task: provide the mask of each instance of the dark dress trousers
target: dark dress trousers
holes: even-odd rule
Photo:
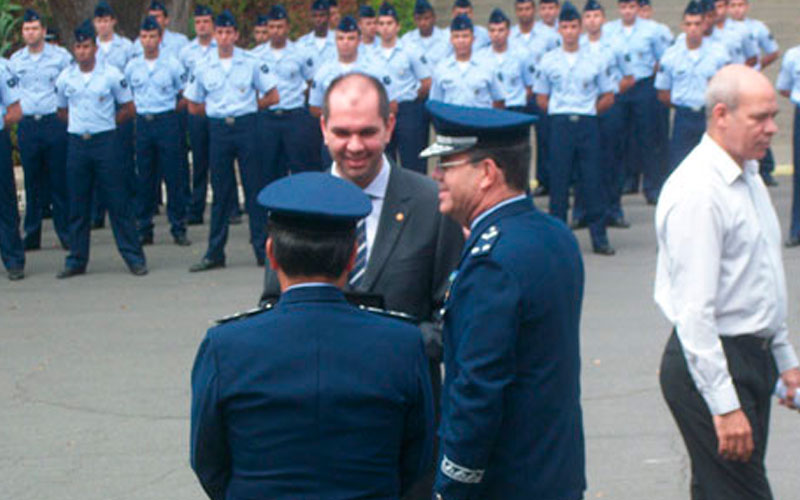
[[[247,318],[231,321],[209,330],[199,349],[192,373],[191,464],[211,500],[288,499],[397,499],[428,468],[432,454],[433,430],[433,404],[426,359],[418,330],[413,325],[364,312],[347,303],[342,292],[331,285],[295,287],[283,294],[273,310]]]

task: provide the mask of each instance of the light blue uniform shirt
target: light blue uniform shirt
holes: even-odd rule
[[[234,48],[230,68],[226,70],[219,58],[218,52],[211,53],[206,60],[200,62],[191,76],[184,92],[184,97],[195,103],[205,103],[205,111],[208,118],[220,119],[230,117],[237,117],[257,112],[258,108],[257,97],[259,93],[264,94],[276,87],[277,83],[273,70],[267,63],[261,61],[242,49]]]
[[[672,104],[676,106],[688,107],[698,111],[705,105],[705,92],[709,81],[717,71],[727,64],[730,60],[713,47],[708,40],[704,40],[700,47],[694,51],[689,51],[684,40],[669,47],[662,58],[655,82],[655,89],[660,90],[669,90]]]
[[[270,43],[259,45],[259,59],[266,62],[273,71],[273,75],[276,79],[278,92],[280,101],[268,108],[272,110],[289,110],[303,107],[305,103],[305,92],[308,86],[307,82],[313,78],[313,67],[307,64],[307,60],[294,44],[287,42],[286,48],[279,50],[273,50]]]
[[[103,48],[100,41],[99,36],[96,40],[97,46],[96,61],[102,64],[110,64],[117,68],[120,72],[124,72],[125,67],[133,56],[133,42],[126,38],[114,33],[111,41],[107,48]]]
[[[608,36],[610,41],[624,53],[623,68],[623,74],[632,75],[637,81],[654,76],[656,64],[662,56],[668,45],[657,32],[656,24],[647,20],[637,18],[633,25],[629,28],[623,27],[621,20],[611,21],[604,26],[604,36]]]
[[[137,114],[155,114],[175,110],[177,97],[184,87],[187,80],[186,71],[179,61],[170,55],[160,53],[151,70],[143,55],[135,58],[129,62],[125,69],[125,76],[132,91]]]
[[[4,126],[3,119],[9,106],[20,100],[19,85],[19,80],[10,70],[8,62],[5,58],[0,58],[0,130],[3,130]]]
[[[132,100],[132,96],[129,86],[122,73],[112,65],[102,65],[97,62],[87,81],[76,63],[63,71],[56,81],[56,88],[58,108],[68,108],[68,132],[74,134],[96,134],[116,129],[116,104],[126,104]]]
[[[526,88],[534,86],[536,67],[533,63],[531,55],[526,49],[518,45],[513,47],[510,42],[505,52],[501,53],[496,52],[491,46],[483,49],[475,56],[476,60],[484,60],[486,65],[494,69],[505,91],[505,106],[525,106],[527,102],[527,95]]]
[[[358,72],[373,76],[381,82],[386,90],[390,101],[397,101],[397,89],[390,74],[387,69],[374,62],[372,58],[368,56],[358,56],[355,62],[348,65],[344,65],[337,59],[324,63],[315,74],[309,93],[308,104],[315,107],[321,107],[323,103],[324,95],[331,82],[338,76],[347,73]]]
[[[758,49],[754,40],[746,29],[743,24],[735,25],[726,23],[724,28],[721,29],[715,26],[710,36],[710,38],[724,46],[727,50],[732,63],[739,64],[743,64],[748,59],[758,56]]]
[[[547,29],[533,30],[527,34],[520,31],[519,25],[515,25],[511,27],[509,38],[509,44],[517,45],[521,45],[527,48],[532,53],[542,55],[546,52],[560,46],[561,44],[561,37],[557,33]]]
[[[358,46],[359,56],[366,55],[371,56],[373,51],[381,46],[381,42],[380,38],[376,35],[372,43],[368,44],[362,40]]]
[[[584,33],[580,37],[580,44],[581,50],[585,50],[599,61],[601,61],[604,68],[612,83],[615,95],[619,93],[619,85],[622,78],[629,75],[623,74],[624,54],[616,44],[609,37],[602,34],[599,40],[595,42],[590,41],[588,35]]]
[[[493,101],[504,101],[506,97],[504,86],[497,76],[497,71],[487,66],[483,60],[479,60],[473,57],[467,63],[460,63],[456,61],[455,56],[449,56],[436,67],[433,73],[433,80],[430,95],[430,100],[436,100],[451,104],[476,107],[492,107]]]
[[[396,45],[387,51],[381,46],[371,49],[371,60],[380,67],[384,67],[392,78],[396,93],[396,101],[401,102],[413,101],[417,99],[417,93],[420,87],[420,80],[431,77],[432,72],[425,55],[418,55],[409,50],[402,41],[397,40]]]
[[[217,42],[213,37],[208,46],[202,46],[196,38],[182,48],[179,53],[178,59],[184,67],[188,75],[193,74],[195,68],[199,62],[207,58],[209,54],[217,52]]]
[[[558,32],[558,21],[556,20],[553,26],[548,25],[541,20],[534,21],[534,25],[533,29],[536,34],[540,34],[544,36],[556,36],[560,41],[560,35]]]
[[[793,103],[800,106],[800,45],[788,50],[783,57],[781,67],[776,84],[776,88],[780,91],[790,91],[790,98]]]
[[[750,35],[751,39],[755,44],[760,56],[763,54],[767,55],[775,53],[779,51],[779,46],[777,42],[767,26],[761,21],[749,18],[746,18],[742,21],[736,21],[730,18],[725,21],[733,25],[743,24],[744,28]],[[760,59],[755,68],[760,70],[762,68]]]
[[[36,56],[31,54],[26,46],[13,54],[9,63],[10,70],[19,80],[19,87],[22,111],[25,116],[52,114],[56,112],[58,107],[55,89],[56,82],[59,76],[71,63],[72,57],[69,53],[54,45],[45,42],[44,49]]]
[[[452,49],[449,37],[449,33],[442,29],[434,26],[430,37],[422,37],[418,28],[410,31],[401,37],[401,41],[408,46],[414,46],[420,53],[425,55],[431,68],[435,68],[439,62],[449,55]]]
[[[183,34],[166,29],[163,33],[162,40],[159,46],[160,53],[169,54],[176,58],[180,58],[180,52],[185,46],[189,44],[189,39]],[[132,57],[138,57],[144,53],[140,40],[137,38],[133,44]]]
[[[670,29],[667,25],[656,21],[651,19],[640,19],[644,22],[653,24],[653,28],[659,37],[661,42],[664,47],[668,47],[673,44],[675,38]]]
[[[472,49],[474,53],[485,47],[489,46],[491,42],[487,28],[480,25],[474,24],[473,27],[473,38]],[[448,27],[443,29],[445,37],[448,42],[448,55],[452,54],[453,50],[450,40],[450,28]]]
[[[316,73],[321,67],[325,63],[336,60],[338,56],[335,39],[335,34],[333,30],[329,30],[324,40],[315,36],[313,31],[309,32],[298,39],[295,43],[296,47],[300,53],[306,60],[306,64],[311,63],[312,73]]]
[[[601,94],[609,93],[615,91],[608,69],[603,62],[586,50],[578,50],[575,54],[574,64],[570,64],[568,54],[560,47],[545,54],[539,66],[534,89],[535,94],[549,95],[548,115],[569,114],[592,116],[597,116],[597,100]]]

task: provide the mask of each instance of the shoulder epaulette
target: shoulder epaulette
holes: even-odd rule
[[[374,314],[390,318],[395,319],[414,324],[418,324],[419,320],[415,317],[411,315],[402,312],[383,309],[379,308],[360,305],[358,309]]]
[[[246,311],[234,313],[234,314],[218,319],[214,322],[217,324],[224,324],[229,322],[236,321],[247,318],[272,310],[274,303],[267,303],[263,305]]]
[[[488,255],[500,236],[500,232],[496,225],[492,225],[482,233],[470,250],[470,256],[475,257],[477,256]]]

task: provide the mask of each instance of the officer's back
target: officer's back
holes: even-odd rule
[[[369,213],[372,204],[358,188],[332,176],[320,173],[306,173],[279,180],[267,187],[258,198],[271,210],[269,255],[272,263],[277,263],[283,294],[272,310],[212,327],[201,346],[193,369],[192,442],[192,465],[205,489],[213,499],[352,498],[397,499],[425,470],[431,458],[433,413],[427,365],[420,332],[410,324],[364,312],[348,304],[341,290],[333,283],[309,278],[288,287],[278,241],[287,224],[285,217],[275,226],[276,214],[292,203],[312,212],[337,197],[345,205],[363,201],[360,215],[350,221],[348,249],[354,249],[355,221]],[[298,200],[297,193],[327,193],[319,202]],[[334,190],[346,187],[344,197]],[[342,266],[344,281],[348,271]],[[332,225],[328,219],[325,231]]]

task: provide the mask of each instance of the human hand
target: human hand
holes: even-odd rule
[[[748,419],[745,413],[740,408],[731,412],[721,415],[713,415],[713,421],[718,440],[718,452],[723,459],[736,461],[747,462],[752,454],[754,447],[752,436],[752,430]]]
[[[780,376],[786,388],[786,392],[785,397],[779,399],[780,404],[792,409],[799,409],[794,403],[796,391],[800,391],[800,368],[796,367],[783,371]]]

